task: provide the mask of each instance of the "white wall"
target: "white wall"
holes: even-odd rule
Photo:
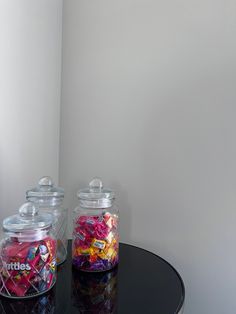
[[[26,189],[35,185],[40,176],[48,174],[58,180],[59,121],[60,107],[61,52],[62,18],[62,0],[20,0],[0,0],[0,220],[12,213],[24,202]]]
[[[186,314],[231,314],[236,312],[236,270],[235,266],[236,252],[234,245],[236,238],[236,154],[235,135],[236,95],[235,91],[236,79],[236,2],[231,0],[220,1],[206,0],[122,0],[118,1],[98,0],[72,0],[64,2],[62,114],[60,157],[60,183],[67,191],[66,204],[72,209],[78,203],[75,194],[78,188],[84,187],[94,175],[102,176],[105,185],[116,190],[121,214],[121,241],[137,244],[159,254],[170,261],[180,272],[186,284]]]

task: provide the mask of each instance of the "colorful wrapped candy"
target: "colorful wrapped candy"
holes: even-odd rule
[[[114,199],[114,191],[103,189],[101,179],[96,178],[91,181],[89,189],[79,190],[78,195],[80,202],[80,206],[74,210],[74,225],[72,251],[72,262],[75,267],[81,270],[95,272],[108,270],[114,267],[118,262],[119,237],[118,232],[118,211],[113,203]]]
[[[19,209],[19,215],[10,216],[3,221],[3,225],[6,237],[0,244],[0,294],[12,298],[24,298],[42,294],[50,289],[54,284],[56,280],[56,241],[51,233],[53,217],[49,214],[38,215],[37,209],[32,203],[28,202]]]
[[[100,271],[109,269],[114,267],[118,262],[118,238],[117,221],[118,217],[107,212],[103,212],[105,213],[100,216],[79,216],[75,221],[75,226],[73,234],[73,246],[72,250],[73,258],[73,265],[82,270],[91,271]],[[109,225],[105,222],[108,215],[112,219],[112,223],[113,224]]]

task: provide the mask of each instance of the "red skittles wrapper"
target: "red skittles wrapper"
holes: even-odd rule
[[[0,244],[0,295],[11,298],[27,298],[39,295],[47,291],[52,288],[56,281],[56,241],[51,233],[53,219],[50,214],[38,214],[38,208],[29,201],[21,206],[18,215],[10,216],[3,221],[3,229],[5,233],[5,237]]]

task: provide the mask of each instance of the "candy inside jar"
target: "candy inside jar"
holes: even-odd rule
[[[75,226],[73,236],[74,240],[73,245],[73,264],[82,270],[91,271],[100,271],[110,269],[114,267],[118,262],[118,243],[119,243],[117,226],[118,224],[118,219],[117,215],[113,215],[108,212],[104,212],[101,216],[79,216],[75,221]]]
[[[3,221],[3,229],[6,236],[0,243],[0,294],[7,297],[14,298],[26,298],[42,294],[52,288],[56,280],[56,241],[51,233],[52,221],[52,217],[50,214],[38,215],[37,209],[31,202],[23,204],[19,211],[19,215],[10,216]]]
[[[118,264],[119,235],[118,230],[118,211],[113,203],[114,199],[114,193],[110,190],[103,189],[101,179],[95,178],[90,184],[90,188],[78,191],[78,196],[80,200],[80,206],[74,210],[74,225],[72,251],[72,262],[75,267],[83,271],[93,272],[109,270]]]

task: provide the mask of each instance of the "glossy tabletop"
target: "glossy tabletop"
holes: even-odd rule
[[[58,267],[58,276],[56,285],[47,294],[27,300],[13,300],[0,297],[0,313],[13,314],[11,313],[38,314],[68,314],[79,313],[102,314],[114,313],[123,314],[173,314],[182,313],[184,298],[184,285],[180,276],[174,268],[164,260],[158,256],[145,250],[126,244],[120,244],[120,261],[119,266],[109,272],[97,273],[84,273],[73,269],[71,265],[71,242],[70,240],[68,251],[69,252],[67,261]]]

